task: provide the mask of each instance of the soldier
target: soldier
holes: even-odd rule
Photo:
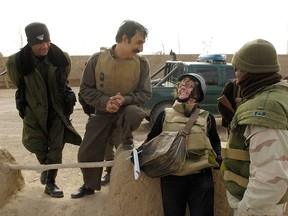
[[[285,209],[288,196],[288,169],[287,162],[288,148],[287,144],[288,136],[288,109],[288,86],[287,82],[281,81],[282,76],[279,73],[280,67],[274,46],[268,41],[261,39],[256,39],[245,44],[235,53],[232,60],[232,64],[236,70],[237,85],[239,85],[243,101],[237,109],[231,124],[231,132],[228,140],[227,147],[222,153],[223,161],[221,168],[225,186],[227,190],[227,197],[230,205],[234,211],[234,215],[247,216],[257,215],[278,216],[283,215]]]

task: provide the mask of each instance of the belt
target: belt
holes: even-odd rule
[[[211,168],[207,168],[200,170],[192,174],[192,175],[195,174],[212,174],[212,172]]]

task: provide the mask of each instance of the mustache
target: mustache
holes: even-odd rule
[[[138,49],[135,49],[131,51],[134,53],[140,53],[142,51]]]

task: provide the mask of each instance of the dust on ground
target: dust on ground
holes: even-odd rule
[[[3,216],[61,216],[85,216],[92,215],[96,216],[119,215],[144,215],[159,216],[163,215],[162,211],[161,198],[159,179],[152,179],[142,174],[139,180],[135,181],[133,177],[133,167],[131,162],[125,159],[129,156],[129,152],[120,150],[116,152],[117,157],[112,172],[112,176],[110,186],[102,187],[102,190],[94,195],[86,196],[80,199],[71,199],[70,194],[80,187],[83,182],[81,172],[79,168],[67,169],[59,169],[56,181],[59,187],[63,189],[64,193],[64,198],[52,198],[44,193],[44,186],[40,184],[39,179],[40,174],[35,171],[29,170],[18,171],[24,176],[25,185],[21,185],[21,182],[8,181],[10,186],[21,189],[0,205],[0,215]],[[21,165],[37,165],[38,162],[33,154],[26,150],[21,141],[22,135],[22,119],[20,118],[16,109],[14,99],[15,89],[0,89],[0,149],[6,149],[12,156],[12,160]],[[87,118],[78,102],[71,117],[74,127],[83,137]],[[63,153],[63,164],[76,163],[77,161],[78,146],[70,144],[66,144]],[[150,129],[150,124],[145,119],[139,128],[134,134],[134,139],[136,143],[140,144],[145,138]],[[221,205],[225,207],[225,197],[223,194],[223,189],[220,187],[218,194],[217,200],[221,201]],[[225,129],[219,126],[220,138],[225,141]],[[73,89],[77,95],[79,89],[77,87]],[[224,216],[221,212],[219,215]]]
[[[101,191],[93,195],[78,199],[71,199],[70,195],[83,184],[82,175],[79,168],[71,169],[59,169],[56,181],[57,185],[64,191],[64,198],[52,198],[44,193],[44,186],[40,184],[39,179],[40,174],[32,170],[22,170],[21,172],[25,181],[25,186],[8,200],[0,210],[0,216],[17,215],[25,216],[38,215],[44,216],[57,215],[70,216],[75,215],[79,216],[84,215],[108,215],[104,213],[110,211],[109,215],[113,215],[113,205],[118,208],[122,205],[116,202],[103,212],[104,207],[108,200],[109,186],[102,187]],[[0,120],[1,124],[0,131],[0,149],[6,149],[12,156],[18,164],[34,165],[38,165],[35,155],[26,150],[21,141],[22,135],[22,120],[19,116],[15,107],[15,103],[14,99],[15,89],[0,89]],[[71,115],[72,123],[81,136],[83,136],[87,119],[87,115],[83,111],[80,104],[77,103],[73,114]],[[66,144],[63,153],[63,164],[77,163],[78,146],[70,144]],[[140,127],[134,134],[135,141],[139,143],[144,140],[150,127],[150,123],[144,120]],[[124,177],[128,179],[122,185],[122,192],[125,187],[129,187],[129,182],[134,184],[132,163],[128,160],[123,160],[123,166],[130,170],[126,171]],[[113,176],[117,176],[121,179],[121,172],[117,175],[112,172],[112,177],[111,181],[113,181]],[[77,95],[79,89],[77,87],[73,89]],[[145,198],[145,188],[142,194]],[[11,181],[14,186],[19,187]],[[116,187],[115,191],[118,193]]]

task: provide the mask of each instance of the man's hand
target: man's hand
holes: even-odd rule
[[[106,107],[106,111],[110,113],[114,113],[118,111],[120,107],[116,105],[115,101],[113,99],[109,99],[107,102]]]
[[[114,96],[110,97],[110,99],[114,100],[116,105],[119,107],[120,107],[124,104],[125,100],[125,98],[120,94],[122,93],[118,93]]]
[[[125,98],[119,93],[118,92],[115,96],[111,96],[106,105],[106,111],[112,113],[118,112],[118,111],[123,104],[124,104],[125,100]]]

